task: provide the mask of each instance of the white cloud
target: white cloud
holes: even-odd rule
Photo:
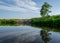
[[[30,11],[35,10],[33,11],[38,11],[39,8],[35,6],[37,5],[34,1],[30,0],[10,0],[14,2],[12,3],[15,3],[15,5],[11,5],[9,4],[9,6],[0,5],[0,9],[12,11],[16,11],[23,12]],[[2,1],[0,1],[0,4],[8,4],[8,3]],[[6,1],[8,2],[8,0]]]
[[[13,0],[15,1],[17,6],[26,8],[27,9],[33,10],[37,10],[40,9],[36,7],[36,3],[31,0]]]
[[[4,10],[15,11],[22,12],[26,12],[27,10],[27,9],[16,7],[18,6],[4,6],[0,5],[0,9]]]

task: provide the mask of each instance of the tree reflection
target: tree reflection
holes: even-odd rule
[[[41,39],[42,39],[44,43],[48,43],[51,39],[50,36],[51,32],[50,34],[47,30],[41,30],[40,33]]]

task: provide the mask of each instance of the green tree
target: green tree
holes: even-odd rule
[[[43,16],[49,16],[48,13],[52,12],[50,11],[51,5],[46,2],[42,5],[42,7],[40,11],[40,15]]]

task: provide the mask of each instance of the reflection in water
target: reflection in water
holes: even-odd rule
[[[50,33],[46,30],[41,30],[40,33],[41,39],[42,39],[44,43],[48,43],[51,39],[50,37]]]
[[[18,27],[10,26],[6,27],[8,26],[3,27],[5,26],[1,27],[0,28],[0,43],[31,43],[35,41],[37,37],[37,35],[40,33],[37,31],[41,31],[39,30],[29,26],[16,26]]]
[[[56,28],[58,29],[53,28],[49,28],[45,27],[40,28],[28,26],[3,26],[1,27],[0,25],[0,43],[60,43],[60,29]],[[52,37],[52,41],[51,39]]]

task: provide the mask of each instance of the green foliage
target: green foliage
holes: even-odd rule
[[[39,18],[34,18],[32,19],[32,23],[33,25],[42,26],[55,27],[60,27],[60,15],[56,16],[47,17],[47,16]]]
[[[9,19],[0,19],[0,25],[12,25],[16,24],[17,20]]]
[[[46,2],[42,5],[42,7],[40,11],[41,12],[40,15],[43,16],[47,15],[48,17],[48,13],[52,12],[49,10],[51,7],[51,5]]]

